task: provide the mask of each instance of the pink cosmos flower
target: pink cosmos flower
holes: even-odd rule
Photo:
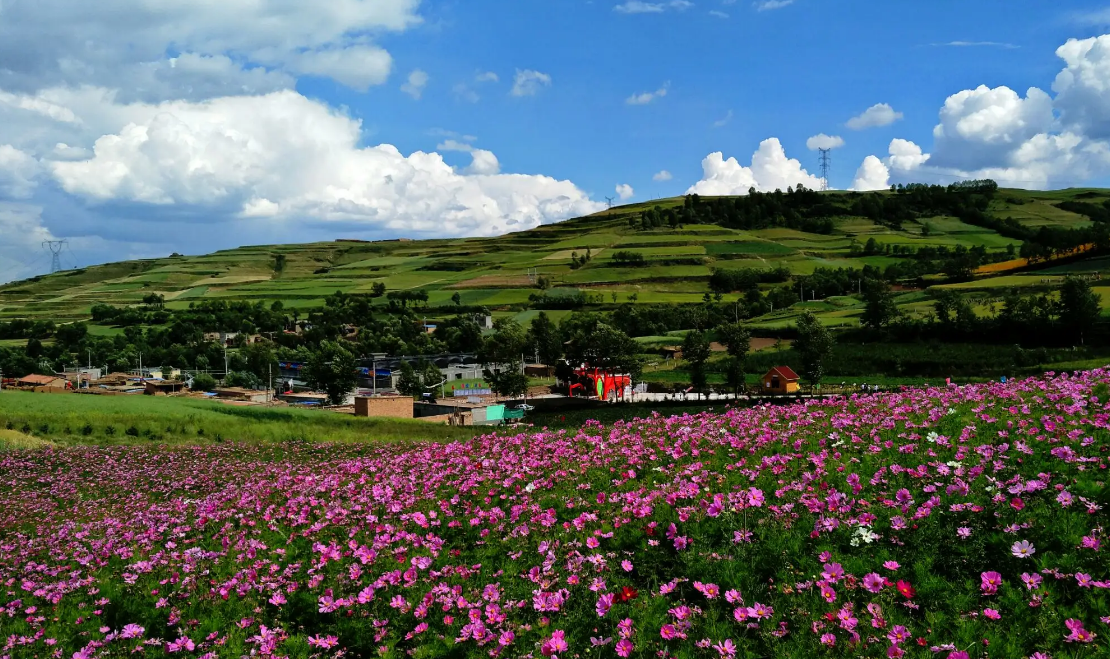
[[[502,647],[506,647],[514,641],[515,637],[514,631],[507,630],[502,632],[498,639],[498,644]]]
[[[962,539],[966,539],[970,537],[972,533],[971,529],[968,527],[958,527],[957,530],[957,536]]]
[[[968,653],[964,651],[953,651],[948,654],[947,659],[969,659]]]
[[[718,653],[722,657],[731,657],[735,656],[737,648],[731,639],[726,639],[719,644],[716,644],[712,646]]]
[[[823,633],[820,638],[820,643],[828,647],[832,647],[836,641],[836,636],[831,633]]]
[[[743,600],[740,592],[734,589],[731,589],[725,592],[725,599],[728,603],[733,604],[742,604]]]
[[[277,591],[268,599],[269,603],[275,606],[281,606],[287,602],[285,595],[281,591]]]
[[[1092,584],[1092,579],[1091,575],[1084,573],[1077,573],[1075,576],[1079,586],[1085,588],[1090,588]]]
[[[626,658],[630,656],[634,650],[634,646],[630,640],[626,639],[622,639],[616,644],[615,648],[617,655],[623,658]]]
[[[887,655],[888,659],[900,659],[904,656],[905,652],[899,646],[895,645],[891,645],[887,651]]]
[[[142,626],[132,623],[124,626],[119,636],[124,639],[133,639],[142,636],[145,632],[145,630]]]
[[[596,603],[595,609],[598,617],[604,617],[608,612],[614,603],[615,595],[611,593],[608,593],[601,596]]]
[[[1034,590],[1038,588],[1043,581],[1043,577],[1040,575],[1035,573],[1031,574],[1027,573],[1023,573],[1021,576],[1022,581],[1028,590]]]
[[[820,595],[829,603],[833,603],[836,599],[836,592],[830,585],[825,584],[821,586]]]
[[[999,620],[1001,617],[999,610],[988,608],[983,610],[983,616],[989,619],[994,620]]]
[[[863,577],[863,585],[866,590],[872,593],[878,593],[882,591],[885,581],[883,577],[876,573],[869,573]]]
[[[771,607],[763,605],[755,601],[752,606],[747,609],[748,616],[754,618],[759,619],[770,618],[773,614],[773,610]]]
[[[908,640],[911,636],[909,631],[905,626],[899,625],[895,625],[887,635],[887,637],[893,645],[898,645]]]
[[[629,572],[633,571],[633,566],[632,562],[626,559],[621,562],[621,566],[624,571]]]
[[[1034,547],[1028,540],[1023,540],[1014,543],[1011,548],[1011,551],[1014,556],[1020,558],[1030,558],[1036,552]]]
[[[988,571],[981,574],[981,589],[983,594],[990,595],[996,594],[1002,582],[1002,577],[997,571]]]
[[[1069,619],[1064,622],[1070,633],[1064,638],[1065,642],[1072,643],[1072,642],[1089,643],[1093,641],[1096,636],[1095,634],[1085,629],[1082,621],[1075,619]]]
[[[883,565],[884,568],[892,571],[896,571],[900,568],[900,564],[895,561],[885,561]]]

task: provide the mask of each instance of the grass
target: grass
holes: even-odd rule
[[[31,450],[47,448],[51,448],[55,446],[53,442],[22,433],[17,431],[4,429],[0,428],[0,451],[13,450]]]
[[[104,396],[77,394],[38,394],[6,391],[0,394],[0,430],[62,445],[198,444],[227,441],[280,442],[304,439],[331,442],[404,442],[416,439],[444,441],[468,438],[478,433],[475,429],[444,426],[413,420],[369,419],[325,411],[273,407],[239,407],[200,399],[135,396]]]

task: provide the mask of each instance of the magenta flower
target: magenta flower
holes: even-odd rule
[[[1097,635],[1085,629],[1082,621],[1075,619],[1067,619],[1065,624],[1069,631],[1069,633],[1064,640],[1069,643],[1075,642],[1086,643],[1092,642]]]
[[[836,636],[831,633],[823,633],[820,638],[820,643],[828,647],[832,647],[836,641]]]
[[[1036,552],[1034,547],[1028,540],[1023,540],[1014,543],[1011,548],[1011,551],[1014,556],[1020,558],[1030,558]]]
[[[737,648],[731,639],[726,639],[719,644],[716,644],[712,646],[718,653],[722,657],[731,657],[735,656]]]
[[[1002,582],[1002,577],[997,571],[988,571],[981,574],[981,589],[983,594],[990,595],[996,594]]]
[[[983,610],[983,616],[989,619],[994,620],[999,620],[1001,617],[999,610],[988,608]]]
[[[866,590],[872,593],[878,593],[882,591],[886,580],[880,575],[876,573],[869,573],[863,577],[863,585]]]
[[[598,600],[595,606],[596,613],[600,617],[604,617],[613,605],[615,599],[615,595],[611,593],[608,593],[601,596]]]
[[[1035,573],[1031,574],[1027,573],[1023,573],[1021,577],[1024,584],[1028,590],[1034,590],[1038,588],[1043,581],[1043,577],[1040,575]]]
[[[630,657],[634,649],[633,643],[627,639],[622,639],[616,644],[615,648],[617,655],[623,658]]]
[[[895,561],[885,561],[883,565],[884,568],[892,571],[896,571],[900,568],[900,564]]]

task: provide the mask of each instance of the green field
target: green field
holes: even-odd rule
[[[197,256],[180,256],[107,264],[0,285],[0,320],[27,318],[64,322],[88,318],[93,304],[134,305],[152,293],[164,296],[166,309],[181,310],[200,300],[282,302],[288,310],[307,310],[322,305],[325,297],[339,291],[366,295],[383,283],[389,291],[427,291],[429,313],[451,314],[456,293],[464,307],[487,308],[497,316],[511,316],[526,322],[536,314],[530,297],[538,293],[534,278],[543,277],[553,288],[549,295],[579,291],[601,296],[600,308],[634,300],[638,304],[699,304],[703,299],[712,270],[785,267],[793,276],[809,276],[818,268],[883,268],[903,261],[896,250],[927,247],[954,249],[980,246],[996,256],[1022,243],[952,217],[930,217],[904,222],[900,229],[850,214],[832,218],[832,232],[819,234],[783,227],[741,231],[707,223],[639,230],[629,227],[629,218],[650,207],[680,207],[684,200],[677,198],[615,208],[597,214],[498,237],[415,241],[401,240],[371,242],[339,240],[325,243],[250,246]],[[1056,204],[1076,198],[1100,202],[1110,197],[1109,191],[1071,190],[1044,192],[1000,190],[988,211],[997,218],[1011,217],[1029,226],[1078,227],[1091,225],[1086,217],[1058,209]],[[1110,258],[1095,258],[1018,274],[1005,272],[952,285],[960,290],[988,296],[1012,286],[1030,290],[1056,287],[1066,274],[1090,274],[1110,269]],[[815,311],[830,327],[858,326],[859,312],[852,302],[820,304],[797,305],[753,320],[754,329],[776,329],[791,325],[802,310]],[[645,263],[637,267],[615,267],[611,256],[619,250],[642,254]],[[931,301],[902,297],[898,305],[911,314],[929,313]],[[861,256],[859,247],[872,239],[882,253]],[[90,326],[91,333],[102,336],[119,334],[119,328]],[[588,248],[593,259],[583,265],[572,264],[572,256],[585,257]],[[852,193],[835,193],[835,200],[852,199]],[[275,269],[277,256],[284,257],[284,268]],[[729,294],[722,301],[733,302],[739,295]],[[376,298],[373,304],[386,305],[386,298]]]
[[[292,409],[283,407],[240,407],[199,399],[135,396],[106,396],[75,394],[44,394],[2,391],[0,395],[0,432],[7,431],[9,440],[17,434],[62,445],[116,444],[195,444],[225,441],[272,442],[303,440],[338,442],[379,442],[410,441],[415,438],[439,441],[465,439],[479,433],[477,429],[447,426],[416,421],[359,418],[317,410]]]

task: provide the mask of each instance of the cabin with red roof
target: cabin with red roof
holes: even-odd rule
[[[762,378],[762,384],[761,393],[766,394],[787,394],[799,392],[799,377],[789,366],[778,366],[770,369]]]

